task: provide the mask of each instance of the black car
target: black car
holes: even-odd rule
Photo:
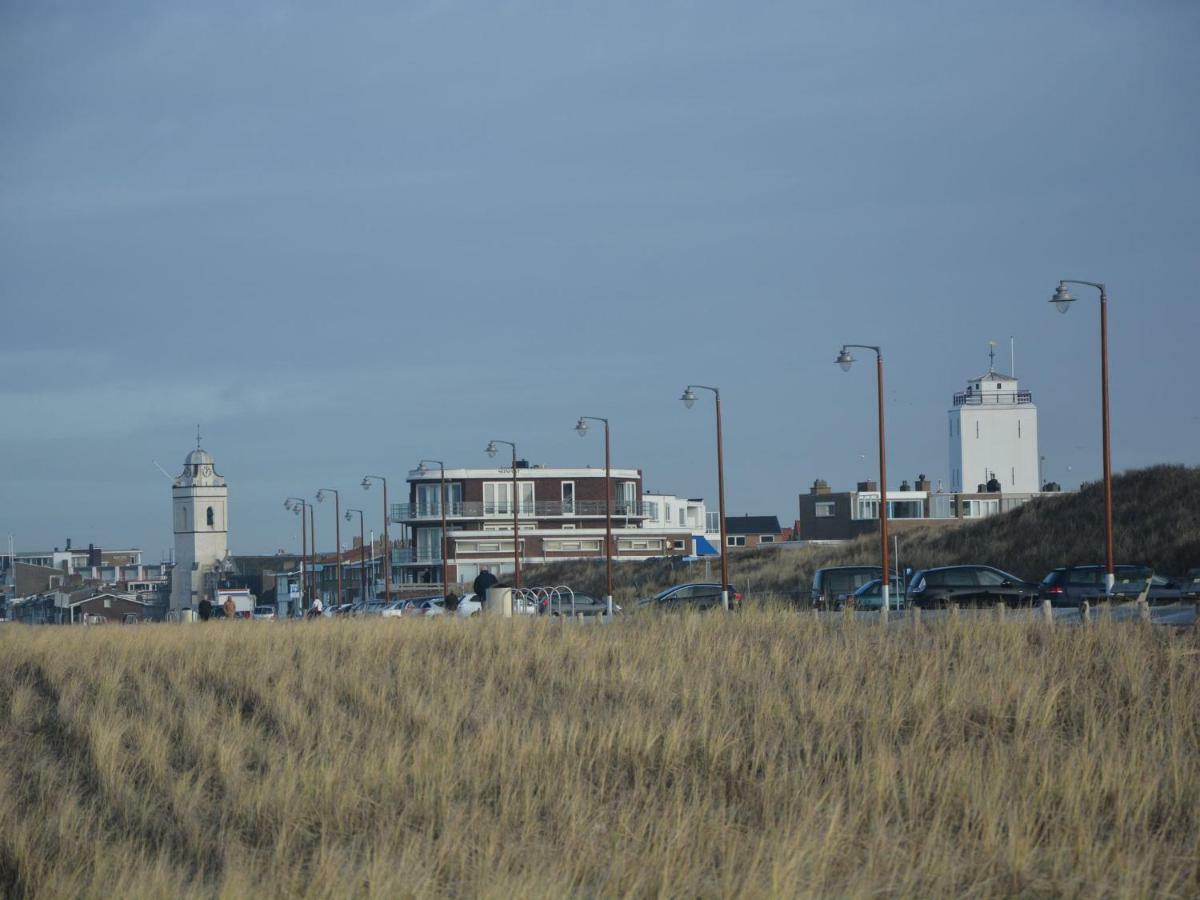
[[[1029,605],[1037,598],[1037,587],[994,567],[982,565],[959,565],[921,570],[914,573],[908,589],[907,603],[918,608],[937,608],[951,605],[968,606],[992,606],[1002,603],[1009,606]]]
[[[722,607],[721,587],[719,583],[689,583],[668,588],[651,597],[639,599],[636,605],[638,609],[689,610],[702,610]],[[733,586],[727,586],[731,611],[741,609],[742,595],[734,590]]]
[[[859,588],[871,581],[881,579],[881,570],[880,566],[862,565],[860,566],[842,566],[821,568],[814,573],[810,597],[813,608],[826,609],[840,609]]]
[[[1048,573],[1039,586],[1039,599],[1049,599],[1054,606],[1077,606],[1084,601],[1094,603],[1107,598],[1104,583],[1107,568],[1102,565],[1084,565],[1058,568]],[[1149,603],[1177,603],[1184,593],[1180,585],[1165,576],[1155,575],[1149,567],[1130,565],[1115,565],[1114,573],[1113,597],[1122,600],[1136,599],[1150,580]]]

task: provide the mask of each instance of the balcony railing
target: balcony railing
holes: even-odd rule
[[[1032,392],[1027,390],[1019,391],[971,391],[955,393],[953,399],[954,406],[1015,405],[1032,404]]]
[[[605,501],[577,500],[573,501],[542,501],[521,504],[519,514],[523,519],[570,517],[603,518],[605,514]],[[468,519],[496,519],[511,518],[513,510],[512,504],[507,501],[494,502],[462,501],[446,503],[447,518]],[[398,523],[419,520],[436,520],[441,518],[440,504],[435,501],[428,503],[400,503],[391,505],[391,521]],[[618,500],[612,504],[612,516],[624,518],[644,518],[644,503]]]

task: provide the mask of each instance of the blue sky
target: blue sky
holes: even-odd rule
[[[612,418],[615,464],[645,468],[647,487],[716,500],[711,408],[677,402],[688,381],[720,385],[725,407],[728,511],[794,517],[795,495],[820,476],[840,488],[876,471],[873,378],[866,364],[844,375],[832,362],[843,341],[885,347],[890,478],[947,478],[946,413],[953,392],[987,367],[987,341],[1016,342],[1017,375],[1038,402],[1047,476],[1071,485],[1099,475],[1098,313],[1093,296],[1062,318],[1047,303],[1059,277],[1104,280],[1110,286],[1114,465],[1118,470],[1163,461],[1200,462],[1200,421],[1192,371],[1200,318],[1199,56],[1200,6],[1190,2],[1014,2],[1010,3],[358,3],[349,12],[326,4],[5,3],[0,22],[0,530],[26,549],[74,542],[140,546],[154,559],[171,545],[169,485],[151,461],[177,472],[198,421],[231,489],[231,548],[268,552],[297,543],[297,521],[281,509],[284,497],[331,485],[373,505],[355,486],[367,470],[401,478],[420,456],[482,466],[488,438],[512,439],[533,463],[602,465],[602,442],[571,430],[580,413]]]

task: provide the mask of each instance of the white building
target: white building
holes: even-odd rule
[[[173,524],[175,543],[175,566],[173,571],[170,608],[175,611],[195,607],[206,594],[212,600],[221,566],[227,555],[227,488],[225,479],[216,472],[212,455],[198,447],[187,455],[182,473],[175,479],[173,487]]]
[[[969,381],[966,391],[954,394],[953,408],[949,410],[949,461],[952,492],[984,491],[992,477],[998,481],[1002,492],[1033,493],[1040,491],[1037,413],[1030,390],[1020,390],[1017,378],[990,370],[985,374]]]

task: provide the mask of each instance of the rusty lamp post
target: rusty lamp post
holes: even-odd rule
[[[606,529],[605,544],[606,566],[606,592],[605,601],[610,622],[613,615],[613,554],[611,510],[612,504],[610,431],[608,418],[581,415],[575,428],[581,437],[585,437],[589,428],[587,420],[602,422],[604,427],[605,449],[605,505]]]
[[[722,606],[727,612],[730,608],[728,565],[729,550],[726,529],[725,497],[723,463],[723,450],[721,404],[719,388],[701,385],[688,385],[680,399],[688,410],[692,408],[696,399],[694,390],[701,389],[710,391],[714,394],[716,425],[719,515],[720,519],[719,526],[721,549],[721,586]]]
[[[335,499],[335,522],[337,601],[336,605],[340,607],[344,600],[342,573],[342,547],[340,541],[340,521],[341,517],[340,506],[340,494],[336,489],[323,488],[318,490],[316,498],[319,502],[323,502],[325,494],[332,493]]]
[[[364,607],[368,601],[366,553],[364,511],[360,509],[348,508],[344,515],[346,521],[352,521],[352,513],[357,513],[360,521],[360,579],[361,597]]]
[[[384,549],[384,577],[385,599],[389,604],[391,600],[391,549],[388,526],[390,514],[388,503],[388,493],[387,480],[384,476],[367,474],[363,477],[361,485],[364,490],[369,490],[373,479],[382,482],[384,521],[383,529]]]
[[[519,527],[518,513],[519,507],[517,472],[517,451],[515,443],[501,440],[491,440],[486,449],[488,456],[494,458],[498,451],[497,444],[504,444],[510,446],[512,453],[512,495],[513,517],[513,550],[514,572],[514,588],[519,590],[521,586],[520,562]]]
[[[432,459],[421,459],[418,465],[418,472],[423,474],[427,471],[425,463],[435,464],[439,465],[440,477],[439,504],[441,520],[441,545],[442,581],[443,597],[448,593],[448,546],[447,523],[447,498],[444,461]]]
[[[878,440],[879,445],[880,489],[879,511],[881,550],[881,622],[886,625],[888,621],[890,604],[889,595],[890,578],[889,563],[886,458],[882,353],[879,346],[851,344],[845,344],[835,361],[845,371],[849,371],[855,360],[849,352],[850,348],[870,350],[876,354],[877,362]]]
[[[1066,284],[1090,286],[1099,290],[1100,308],[1100,352],[1101,374],[1102,426],[1103,478],[1104,496],[1106,568],[1105,577],[1105,593],[1111,595],[1115,581],[1115,572],[1110,430],[1107,319],[1107,306],[1108,300],[1105,285],[1101,283],[1077,280],[1060,280],[1057,290],[1050,301],[1060,313],[1066,314],[1075,300],[1067,289]]]

